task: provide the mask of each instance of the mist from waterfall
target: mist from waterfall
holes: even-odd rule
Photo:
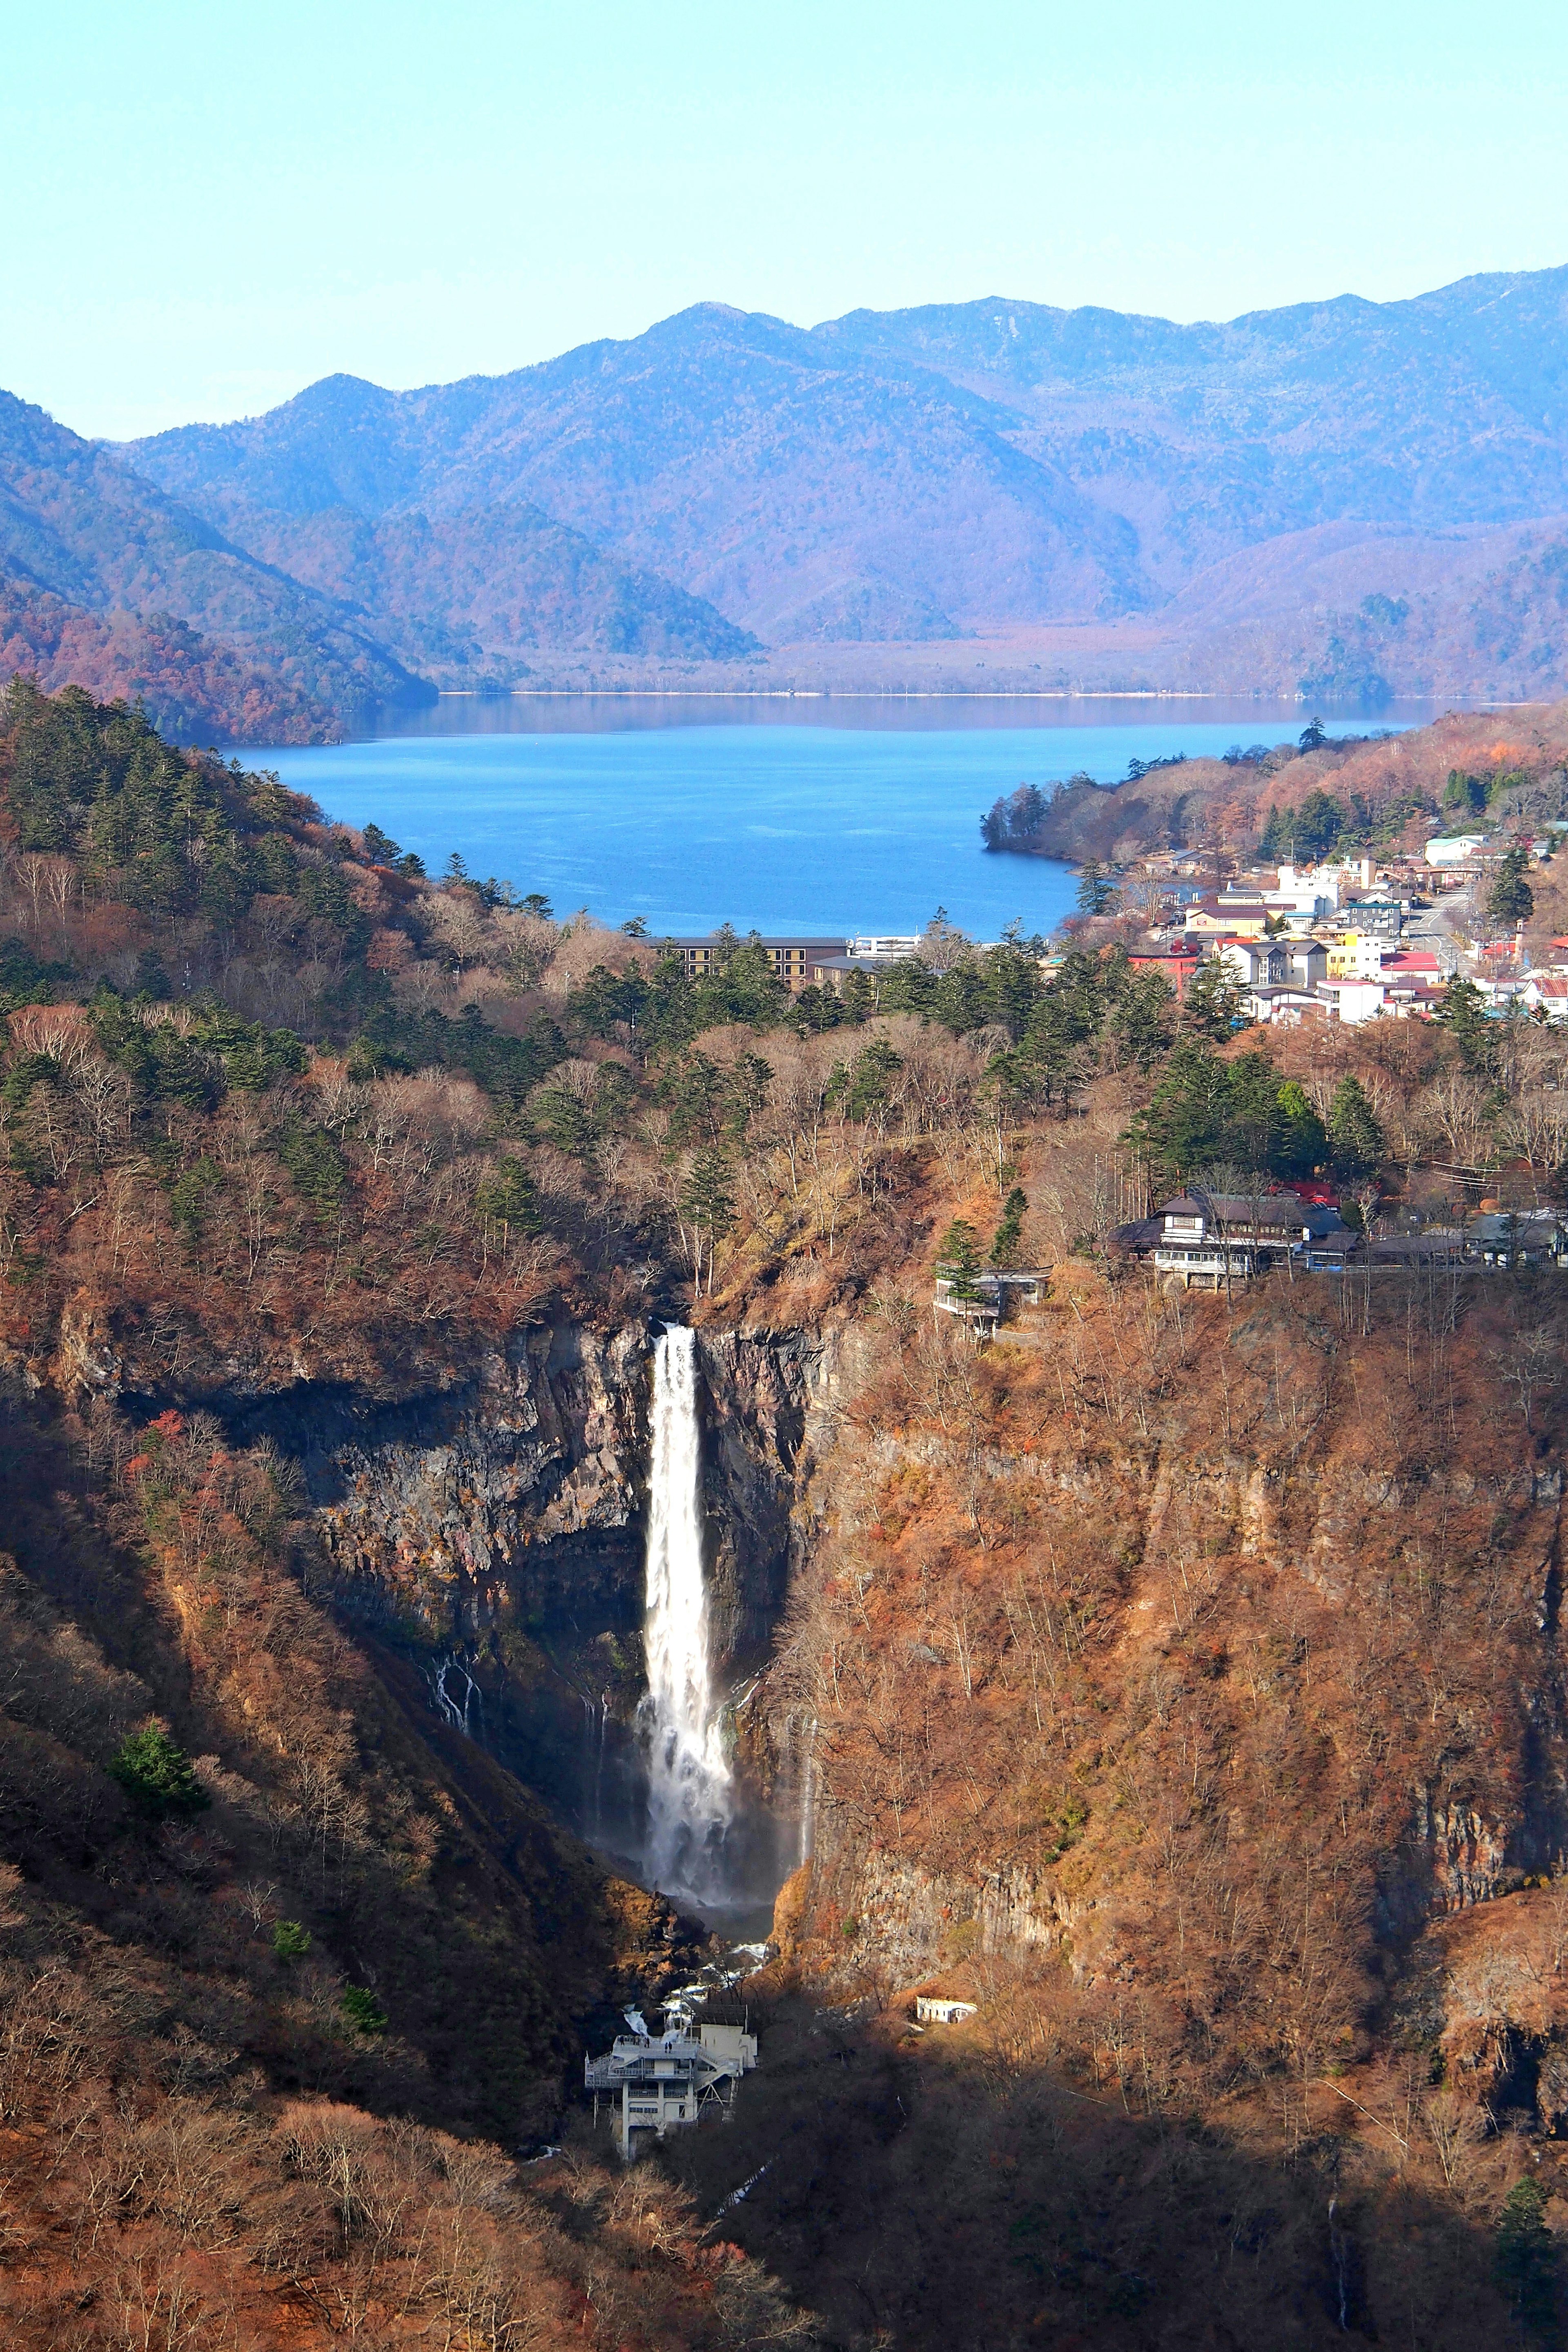
[[[689,1328],[671,1327],[660,1337],[655,1356],[645,1633],[648,1689],[641,1709],[649,1770],[647,1864],[656,1886],[702,1903],[721,1902],[726,1893],[723,1843],[733,1812],[733,1784],[712,1685],[709,1643],[708,1598],[704,1575],[695,1335]]]

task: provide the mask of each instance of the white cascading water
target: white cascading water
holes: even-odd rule
[[[658,1887],[710,1904],[724,1896],[722,1841],[732,1813],[732,1780],[712,1687],[701,1539],[700,1433],[697,1409],[695,1334],[688,1328],[671,1327],[659,1338],[655,1357],[645,1633],[648,1688],[642,1708],[649,1766],[648,1868]]]

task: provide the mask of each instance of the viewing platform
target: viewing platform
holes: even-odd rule
[[[681,2021],[657,2037],[649,2032],[638,2011],[626,2011],[629,2032],[616,2036],[608,2054],[584,2058],[584,2088],[594,2094],[595,2120],[602,2095],[616,2100],[615,2128],[617,2148],[625,2160],[631,2161],[651,2139],[708,2118],[727,2119],[741,2078],[758,2064],[758,2037],[748,2030],[743,2011],[740,2022],[706,2016]]]
[[[1030,1345],[1038,1339],[1044,1329],[1043,1309],[1049,1288],[1050,1269],[983,1270],[966,1277],[939,1266],[934,1286],[933,1308],[967,1323],[980,1336],[993,1339],[1001,1337]]]

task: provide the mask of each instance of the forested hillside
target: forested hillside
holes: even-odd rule
[[[470,520],[404,516],[382,522],[338,509],[292,527],[279,518],[239,516],[222,528],[175,502],[112,453],[84,442],[28,404],[0,394],[0,677],[22,672],[49,688],[73,682],[143,702],[154,722],[181,740],[323,741],[364,730],[381,714],[433,702],[436,680],[472,688],[510,684],[527,672],[526,653],[545,646],[577,651],[724,659],[750,651],[752,641],[707,606],[648,572],[616,563],[590,541],[520,508],[478,536]]]
[[[1420,730],[1331,735],[1316,721],[1293,739],[1234,745],[1222,758],[1172,759],[1148,763],[1111,789],[1078,777],[1051,793],[1024,787],[987,814],[984,829],[990,846],[1058,858],[1129,859],[1173,848],[1290,856],[1316,856],[1337,847],[1418,856],[1436,828],[1452,821],[1456,804],[1544,824],[1568,812],[1568,732],[1562,705],[1537,705],[1498,713],[1451,713]]]
[[[53,684],[83,679],[142,694],[163,722],[184,734],[186,721],[217,719],[223,736],[263,735],[279,723],[287,740],[321,740],[346,723],[363,725],[378,709],[416,705],[434,698],[350,614],[244,551],[101,449],[58,425],[36,407],[0,394],[0,574],[21,643],[11,660]]]
[[[1124,1256],[1117,1230],[1178,1181],[1320,1181],[1360,1216],[1442,1223],[1488,1198],[1555,1200],[1568,1152],[1568,1039],[1477,1016],[1233,1037],[1226,1007],[1081,948],[1048,976],[1022,943],[980,952],[944,925],[879,982],[789,1000],[744,940],[695,986],[658,943],[561,921],[518,880],[426,875],[382,832],[344,828],[266,775],[173,749],[127,710],[14,684],[0,715],[0,1137],[1,1853],[7,2022],[0,2037],[7,2338],[24,2346],[595,2343],[600,2346],[1109,2346],[1552,2341],[1568,2185],[1568,1744],[1558,1585],[1564,1440],[1561,1276],[1423,1266],[1167,1297]],[[694,2132],[623,2177],[568,2095],[583,2036],[692,1962],[670,1907],[605,1872],[442,1694],[449,1670],[500,1713],[550,1684],[549,1576],[585,1608],[599,1544],[635,1545],[637,1365],[668,1317],[700,1326],[720,1468],[742,1442],[724,1366],[810,1360],[809,1402],[772,1465],[795,1500],[786,1599],[744,1688],[735,1736],[750,1784],[807,1799],[809,1859],[779,1897],[776,1962],[747,1989],[765,2053],[727,2129]],[[931,1305],[934,1265],[1045,1271],[1033,1339],[987,1347]],[[1517,735],[1511,791],[1550,790],[1567,718],[1559,708]],[[604,1649],[615,1706],[635,1710],[641,1656],[631,1623]],[[965,2022],[911,2032],[916,1986],[972,2002]],[[459,1451],[450,1403],[483,1373],[489,1416]],[[419,1462],[440,1523],[397,1516]],[[321,1430],[354,1432],[325,1489]],[[381,1513],[384,1558],[343,1534]],[[588,1379],[616,1355],[619,1402]]]

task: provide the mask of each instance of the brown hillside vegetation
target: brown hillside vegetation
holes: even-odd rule
[[[1061,965],[936,932],[879,986],[789,1001],[746,941],[693,986],[672,958],[458,871],[436,884],[374,828],[354,834],[262,775],[173,751],[132,712],[17,686],[1,717],[0,1489],[8,1558],[0,1589],[0,2119],[7,2340],[28,2346],[721,2346],[1168,2347],[1551,2341],[1568,2186],[1568,1767],[1559,1583],[1568,1310],[1556,1270],[1300,1276],[1212,1297],[1167,1297],[1118,1254],[1113,1230],[1180,1177],[1323,1177],[1367,1216],[1557,1200],[1568,1146],[1568,1039],[1481,1019],[1218,1038],[1113,948]],[[667,1906],[611,1881],[520,1781],[430,1708],[420,1610],[477,1624],[477,1575],[406,1546],[370,1609],[339,1572],[289,1448],[298,1417],[438,1397],[539,1343],[640,1331],[657,1314],[798,1344],[816,1363],[787,1608],[740,1729],[763,1773],[809,1755],[814,1855],[779,1900],[780,1960],[751,1988],[765,2045],[733,2118],[622,2176],[565,2103],[583,2043],[618,1995],[667,1983],[679,1936]],[[1534,793],[1558,773],[1563,711],[1471,738],[1472,720],[1251,779],[1281,791],[1396,753],[1405,775],[1501,751]],[[981,1259],[1050,1269],[1038,1331],[984,1348],[931,1307],[960,1222]],[[525,1611],[504,1598],[482,1663],[493,1678],[541,1670]],[[963,2024],[910,2032],[918,1987],[972,2001]]]
[[[336,740],[342,730],[336,713],[299,687],[208,641],[183,622],[166,614],[143,618],[126,612],[89,613],[43,590],[29,591],[8,582],[0,584],[0,676],[25,674],[50,691],[73,681],[107,700],[142,701],[154,725],[182,742],[209,740],[310,743]]]
[[[773,1702],[817,1724],[817,1861],[780,1906],[791,1981],[833,1983],[863,2021],[847,2034],[865,2091],[821,2090],[807,2042],[749,2106],[750,2147],[784,2135],[792,2158],[758,2188],[738,2235],[828,2307],[903,2342],[939,2343],[983,2309],[990,2344],[1065,2328],[1095,2344],[1313,2342],[1334,2336],[1342,2284],[1352,2333],[1461,2347],[1501,2326],[1489,2220],[1520,2175],[1568,2191],[1562,2157],[1565,1785],[1558,1582],[1563,1313],[1554,1287],[1389,1276],[1369,1297],[1306,1280],[1237,1299],[1172,1300],[1082,1271],[1060,1278],[1047,1345],[973,1353],[898,1294],[883,1298],[841,1402],[844,1429],[812,1499],[824,1528],[774,1677]],[[926,1983],[979,2003],[946,2049],[905,2039],[909,1987]],[[855,2168],[829,2161],[839,2124],[858,2135]],[[1052,1181],[1051,1152],[1034,1146],[1030,1176]]]
[[[1417,802],[1435,816],[1447,775],[1457,768],[1486,776],[1520,770],[1539,782],[1542,816],[1556,814],[1568,753],[1568,704],[1528,705],[1503,712],[1450,712],[1429,728],[1304,752],[1287,740],[1255,763],[1236,766],[1218,760],[1196,759],[1159,769],[1110,791],[1087,784],[1070,785],[1058,792],[1036,842],[1038,854],[1056,857],[1120,859],[1168,848],[1244,847],[1253,844],[1273,808],[1297,806],[1315,791],[1327,791],[1348,804],[1354,797],[1375,824],[1404,803]]]

